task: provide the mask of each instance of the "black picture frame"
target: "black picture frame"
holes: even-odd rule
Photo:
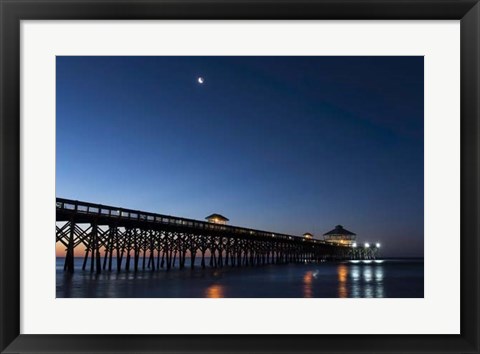
[[[1,134],[0,195],[0,349],[2,353],[155,353],[360,353],[479,353],[479,251],[478,232],[479,162],[480,42],[480,6],[476,0],[261,0],[141,0],[97,0],[0,0],[1,32],[1,109],[0,130]],[[453,19],[461,21],[461,335],[456,335],[57,335],[20,335],[20,85],[20,20],[38,20],[197,19],[297,19],[440,20]]]

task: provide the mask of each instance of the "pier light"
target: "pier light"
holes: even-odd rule
[[[369,248],[370,247],[369,243],[365,243],[364,247],[365,245],[365,248]]]
[[[355,241],[353,244],[352,242],[352,247],[355,248],[357,247],[357,245]]]
[[[381,244],[380,246],[380,243],[376,243],[376,248],[380,248]]]

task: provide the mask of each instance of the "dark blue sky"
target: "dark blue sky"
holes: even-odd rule
[[[236,225],[299,235],[307,231],[319,236],[339,224],[356,233],[360,241],[381,242],[384,255],[423,256],[423,57],[57,57],[57,143],[56,190],[57,196],[198,219],[215,212],[226,216]],[[203,86],[197,83],[198,76],[206,78]]]

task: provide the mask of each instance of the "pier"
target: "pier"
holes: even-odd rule
[[[379,245],[331,242],[303,236],[297,236],[258,230],[207,221],[202,221],[92,203],[56,198],[56,240],[65,246],[65,271],[74,272],[74,248],[85,246],[85,254],[81,270],[88,269],[92,272],[112,271],[114,260],[116,270],[136,271],[148,269],[152,271],[169,270],[176,265],[181,269],[187,267],[194,268],[196,259],[200,259],[200,267],[226,267],[257,266],[271,264],[299,263],[354,259],[374,259],[378,253]]]

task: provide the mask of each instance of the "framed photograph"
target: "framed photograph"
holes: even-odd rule
[[[480,6],[477,1],[442,0],[407,2],[389,0],[344,2],[246,1],[37,1],[1,0],[1,72],[0,353],[127,353],[232,353],[360,353],[479,353],[478,173],[479,124]]]

